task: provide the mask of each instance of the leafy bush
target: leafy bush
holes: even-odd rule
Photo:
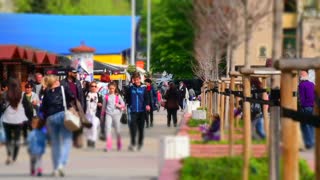
[[[209,120],[204,120],[194,119],[190,119],[188,122],[188,126],[191,127],[197,127],[202,124],[206,124],[205,123],[209,124]]]
[[[190,130],[189,129],[188,134],[200,134],[202,133],[198,130]]]
[[[231,180],[241,179],[242,175],[242,169],[243,161],[242,157],[232,157],[210,158],[206,159],[202,158],[198,158],[190,157],[183,160],[183,166],[180,172],[180,180],[201,180],[205,179],[216,180],[222,180],[226,179]],[[268,180],[268,158],[250,158],[250,174],[249,179],[252,180],[258,179],[259,180]],[[314,175],[304,160],[300,160],[299,165],[300,175],[300,179],[305,180],[310,180],[315,178]]]
[[[197,110],[203,110],[207,111],[207,107],[198,107]]]

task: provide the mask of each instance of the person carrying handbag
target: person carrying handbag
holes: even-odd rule
[[[65,109],[63,103],[63,97],[62,92],[63,88],[61,88],[58,76],[53,75],[49,75],[46,77],[46,85],[47,89],[45,93],[42,101],[41,112],[43,112],[44,118],[46,119],[49,135],[51,142],[51,148],[53,167],[53,171],[52,176],[65,176],[64,166],[65,167],[69,159],[69,156],[72,145],[72,132],[67,129],[64,124],[65,113]],[[65,93],[66,102],[69,102],[73,99]],[[70,108],[70,103],[67,103],[67,107]]]

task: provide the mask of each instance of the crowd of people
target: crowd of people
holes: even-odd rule
[[[171,118],[173,121],[173,126],[177,127],[177,110],[185,108],[185,102],[189,94],[194,97],[181,82],[179,88],[172,82],[159,89],[153,86],[152,80],[148,78],[142,83],[140,74],[136,72],[132,74],[130,84],[121,90],[116,82],[111,82],[107,83],[107,90],[102,93],[101,88],[98,87],[99,82],[94,81],[81,83],[78,79],[78,71],[71,67],[66,68],[66,77],[61,80],[55,75],[48,75],[44,76],[40,73],[36,73],[34,80],[26,82],[22,91],[20,80],[16,78],[11,78],[1,83],[0,113],[5,137],[5,143],[7,151],[7,157],[5,163],[9,165],[13,164],[17,159],[21,145],[27,146],[30,157],[30,175],[35,176],[42,176],[43,172],[42,165],[42,157],[48,144],[51,146],[51,155],[53,167],[52,176],[65,176],[65,167],[68,163],[70,152],[72,147],[79,148],[84,147],[83,138],[85,138],[87,143],[87,148],[95,148],[99,135],[101,140],[105,140],[105,145],[104,152],[112,151],[112,140],[115,139],[117,145],[116,150],[121,151],[123,147],[121,136],[121,118],[126,115],[128,122],[130,137],[129,151],[137,151],[142,149],[144,144],[144,129],[154,127],[154,111],[159,111],[162,104],[167,113],[167,126],[171,127]],[[78,111],[83,126],[79,130],[73,131],[68,130],[64,125],[65,113],[64,101],[67,109],[74,108]],[[114,128],[116,137],[112,138],[112,128]],[[22,136],[23,142],[20,141]]]

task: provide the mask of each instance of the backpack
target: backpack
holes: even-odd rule
[[[115,104],[118,104],[119,102],[119,95],[116,95],[115,102]],[[109,97],[107,93],[105,96],[106,103],[108,101],[108,97]]]

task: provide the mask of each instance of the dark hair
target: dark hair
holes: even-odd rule
[[[12,108],[17,108],[22,96],[22,92],[20,82],[18,79],[14,78],[10,78],[9,81],[8,86],[7,99],[9,103]]]
[[[140,76],[139,72],[133,72],[132,77],[132,79],[136,78],[140,78]]]
[[[146,83],[150,83],[151,85],[152,81],[152,80],[148,78],[147,79],[146,78],[144,82]]]
[[[33,88],[33,84],[29,82],[25,84],[25,88]]]
[[[9,86],[8,85],[8,81],[6,80],[5,80],[1,82],[1,90],[3,91],[5,87]]]

